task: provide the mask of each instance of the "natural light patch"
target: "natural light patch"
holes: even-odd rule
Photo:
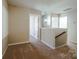
[[[63,16],[65,17],[60,17],[60,22],[59,20],[60,26],[60,28],[67,28],[67,16]]]
[[[46,16],[46,18],[45,16],[43,20],[44,20],[43,24],[44,22],[43,27],[50,27],[51,23],[50,16]]]
[[[58,17],[56,16],[57,17],[52,17],[52,28],[58,28]]]

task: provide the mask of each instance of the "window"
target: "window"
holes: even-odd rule
[[[52,28],[67,28],[67,16],[60,16],[58,20],[58,16],[52,16]]]
[[[64,17],[60,17],[59,24],[59,28],[67,28],[67,16],[62,16]]]
[[[54,17],[52,17],[52,28],[58,28],[58,17],[56,16]]]
[[[58,15],[52,16],[53,17],[46,15],[44,15],[43,18],[42,23],[43,21],[43,27],[47,27],[58,28],[67,28],[67,16],[62,16],[58,17]]]
[[[50,27],[51,23],[51,21],[50,16],[44,16],[43,23],[43,27]]]

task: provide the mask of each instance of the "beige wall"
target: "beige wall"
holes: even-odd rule
[[[7,2],[6,1],[8,0],[2,0],[2,4],[3,2],[2,7],[2,54],[3,56],[5,52],[8,44],[7,42],[8,38],[8,11]]]
[[[8,24],[9,28],[9,44],[16,43],[25,42],[29,41],[29,14],[32,13],[36,14],[40,14],[40,12],[36,10],[28,8],[17,7],[15,6],[9,5],[9,26]]]
[[[67,42],[68,40],[68,45],[73,48],[76,49],[77,47],[76,43],[77,45],[77,10],[74,10],[68,13],[68,38]]]
[[[62,46],[66,44],[67,44],[67,33],[64,33],[64,34],[56,38],[55,39],[55,46],[57,47]]]

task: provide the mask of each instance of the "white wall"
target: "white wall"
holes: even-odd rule
[[[2,4],[3,2],[2,7],[2,54],[4,54],[7,47],[8,42],[7,44],[8,36],[8,11],[7,0],[2,0]]]
[[[6,37],[8,34],[8,11],[7,2],[4,0],[3,0],[2,11],[2,38]]]
[[[69,46],[75,49],[78,47],[76,47],[77,39],[77,12],[78,11],[74,10],[70,12],[69,12],[67,16],[68,18],[68,40],[67,41]]]
[[[51,48],[53,48],[54,50],[55,46],[55,36],[54,31],[50,28],[41,28],[41,41]]]

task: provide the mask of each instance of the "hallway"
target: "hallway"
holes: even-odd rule
[[[33,41],[30,43],[21,44],[12,46],[9,46],[3,58],[4,59],[72,59],[71,56],[72,55],[68,53],[69,49],[67,46],[61,47],[62,48],[52,49],[48,47],[40,41],[38,40],[34,40],[36,41]]]

